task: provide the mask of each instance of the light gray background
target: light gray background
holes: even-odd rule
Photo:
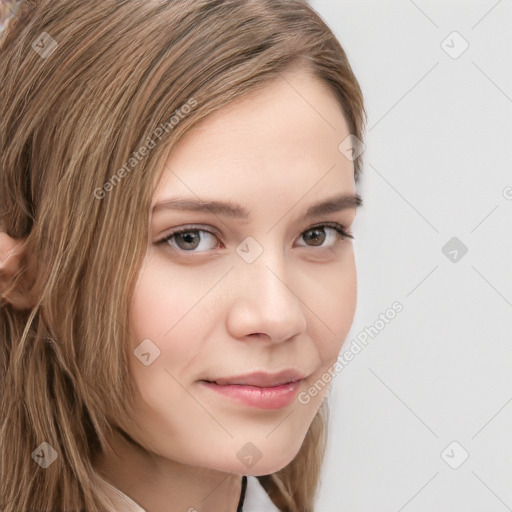
[[[358,189],[365,203],[354,224],[359,290],[357,314],[344,348],[398,300],[404,307],[334,379],[330,400],[331,408],[330,436],[317,512],[505,512],[512,509],[512,56],[512,0],[449,1],[403,0],[310,0],[311,4],[331,27],[344,48],[363,90],[369,117],[366,134],[363,177]],[[469,251],[454,263],[441,250],[450,238],[457,237]],[[455,30],[469,43],[468,50],[453,59],[464,47]],[[461,462],[464,449],[470,456],[456,469],[451,468]]]

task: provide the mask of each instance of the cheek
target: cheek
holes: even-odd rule
[[[313,311],[314,332],[313,337],[320,360],[319,367],[304,385],[303,389],[296,399],[299,405],[310,412],[310,422],[324,399],[337,372],[336,365],[338,357],[353,322],[356,309],[357,297],[357,276],[353,251],[346,255],[338,271],[332,269],[326,274],[317,276],[315,292],[311,300],[314,300],[315,309],[308,303]]]
[[[357,301],[357,277],[353,249],[346,253],[341,261],[334,267],[327,269],[322,273],[317,273],[314,288],[314,293],[307,303],[313,313],[312,318],[315,326],[315,333],[314,337],[323,363],[328,364],[333,362],[337,357],[352,325],[355,314]]]
[[[150,404],[163,393],[169,403],[182,397],[174,396],[179,389],[171,375],[180,381],[186,381],[188,365],[199,351],[201,340],[200,323],[193,321],[196,315],[201,315],[204,302],[198,301],[204,291],[197,282],[173,271],[163,262],[154,257],[147,259],[139,277],[130,306],[129,315],[130,371],[144,400]]]
[[[181,327],[181,321],[185,319],[204,291],[194,278],[187,279],[186,273],[179,273],[159,258],[153,255],[146,259],[133,296],[129,312],[131,336],[135,346],[146,338],[150,338],[159,346],[164,346],[166,338],[172,338],[175,332],[179,331]]]
[[[137,405],[139,412],[137,422],[142,428],[138,435],[139,439],[145,439],[146,444],[151,442],[145,432],[150,432],[156,436],[173,435],[177,436],[181,430],[187,431],[175,417],[175,404],[179,403],[188,417],[195,417],[187,408],[196,406],[182,386],[188,386],[192,374],[190,370],[201,351],[201,344],[204,337],[205,324],[208,324],[207,311],[212,307],[205,296],[206,292],[211,285],[207,281],[199,282],[185,271],[173,269],[161,259],[154,255],[146,258],[139,277],[129,309],[130,344],[129,367],[138,392]],[[197,322],[200,317],[204,322]]]

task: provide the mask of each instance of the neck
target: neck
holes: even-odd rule
[[[181,512],[185,511],[196,512],[236,512],[240,496],[242,477],[238,475],[180,463],[147,451],[120,431],[116,430],[116,435],[110,440],[115,453],[111,455],[101,454],[94,463],[97,470],[106,480],[137,503],[148,512]]]

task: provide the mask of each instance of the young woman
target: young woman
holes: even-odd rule
[[[356,303],[356,270],[350,228],[361,200],[355,188],[360,172],[359,149],[365,118],[362,94],[342,48],[322,19],[301,0],[25,0],[1,36],[1,173],[2,205],[0,223],[1,357],[1,508],[3,512],[38,511],[209,511],[313,511],[326,438],[328,385],[336,369],[337,357],[354,318]]]

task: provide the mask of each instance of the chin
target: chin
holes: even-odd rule
[[[262,459],[262,461],[251,468],[246,468],[243,473],[248,476],[261,476],[270,474],[275,473],[281,470],[290,464],[294,460],[296,453],[294,455],[283,459],[277,460],[267,460],[264,464]]]
[[[261,459],[251,467],[243,467],[244,474],[250,476],[260,476],[274,473],[280,471],[292,462],[295,458],[300,450],[302,443],[297,441],[297,444],[290,446],[290,444],[277,446],[273,446],[270,442],[262,451]]]

